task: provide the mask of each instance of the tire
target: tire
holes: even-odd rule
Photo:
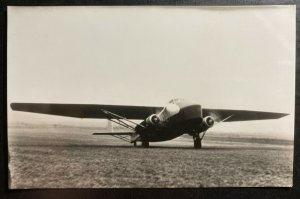
[[[142,141],[142,147],[144,148],[148,148],[149,146],[149,142],[145,141]]]
[[[201,141],[200,137],[196,136],[198,137],[194,137],[194,148],[197,149],[201,149],[202,147],[202,139]]]

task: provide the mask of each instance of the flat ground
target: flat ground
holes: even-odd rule
[[[271,139],[258,139],[241,137],[221,136],[215,133],[208,134],[203,141],[203,149],[197,150],[192,148],[193,143],[191,137],[184,136],[168,142],[150,143],[150,148],[146,149],[139,147],[135,148],[130,144],[108,136],[94,136],[90,134],[96,129],[80,127],[39,125],[23,125],[10,125],[8,132],[10,159],[9,165],[11,178],[10,187],[19,189],[24,188],[92,188],[115,187],[232,187],[241,186],[245,187],[276,186],[292,186],[293,145],[291,141]]]

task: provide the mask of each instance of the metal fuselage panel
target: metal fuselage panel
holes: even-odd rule
[[[146,125],[145,120],[141,124],[147,127],[143,128],[139,126],[136,127],[136,133],[140,135],[141,141],[157,142],[162,141],[170,140],[180,136],[186,133],[190,133],[202,131],[200,128],[203,117],[202,116],[202,110],[200,105],[191,103],[183,102],[185,103],[175,103],[180,109],[178,113],[168,118],[164,121],[157,125]]]

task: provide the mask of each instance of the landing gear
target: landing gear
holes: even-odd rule
[[[137,146],[136,140],[135,142],[133,142],[134,147],[138,147]]]
[[[202,140],[199,135],[200,134],[193,136],[194,144],[194,148],[197,149],[201,149],[202,147]]]
[[[194,148],[197,149],[201,149],[202,147],[202,139],[204,138],[206,131],[205,132],[197,133],[196,132],[193,136],[194,144]],[[201,137],[201,133],[203,133],[202,135]]]
[[[145,148],[149,148],[149,142],[145,141],[142,141],[142,147]]]

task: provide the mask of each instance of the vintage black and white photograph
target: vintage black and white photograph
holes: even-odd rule
[[[7,13],[7,96],[9,167],[9,189],[66,188],[153,188],[218,187],[293,187],[295,76],[296,7],[292,5],[279,6],[64,6],[31,7],[9,6]]]

